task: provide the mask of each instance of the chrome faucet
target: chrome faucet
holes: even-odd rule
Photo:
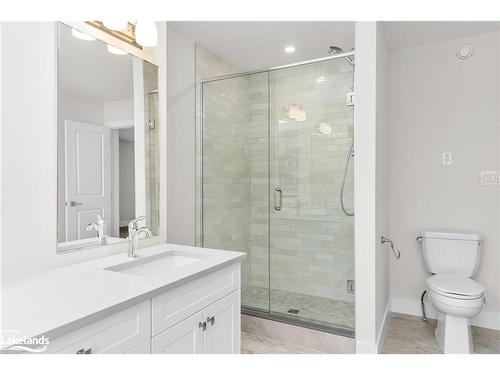
[[[145,220],[145,216],[140,216],[128,223],[128,227],[129,237],[128,235],[129,244],[128,257],[133,258],[137,257],[137,250],[139,237],[141,233],[144,233],[146,237],[150,237],[153,235],[150,229],[146,226],[138,227],[138,223]]]
[[[97,222],[93,222],[88,224],[85,229],[85,231],[91,231],[93,230],[97,232],[98,244],[100,246],[102,246],[106,244],[106,222],[99,213],[95,213],[96,219],[97,217]]]

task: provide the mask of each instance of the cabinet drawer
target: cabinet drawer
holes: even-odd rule
[[[238,289],[240,282],[240,270],[239,263],[220,270],[158,296],[152,299],[152,334],[154,336],[199,311],[205,307],[233,291]]]
[[[150,301],[148,300],[139,304],[110,316],[56,339],[49,344],[47,353],[61,353],[74,354],[80,351],[86,351],[90,354],[99,353],[124,353],[136,347],[150,338],[150,329],[151,325],[150,312]]]

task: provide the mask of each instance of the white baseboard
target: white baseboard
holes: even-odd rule
[[[396,297],[391,297],[391,311],[416,316],[422,316],[420,299],[412,299]],[[487,304],[482,312],[477,316],[471,320],[471,324],[475,326],[493,329],[500,330],[500,312],[488,309]],[[425,304],[426,314],[428,318],[437,319],[438,313],[426,295]]]
[[[377,345],[371,344],[373,343],[368,343],[360,340],[356,340],[355,343],[355,350],[356,354],[378,354],[378,350]]]
[[[377,336],[375,344],[359,340],[356,339],[355,343],[356,347],[356,354],[377,354],[382,353],[385,337],[387,332],[390,319],[391,305],[390,299],[387,303],[384,313],[379,331],[377,332]]]
[[[378,333],[377,338],[376,345],[377,349],[377,353],[382,353],[384,342],[387,332],[389,324],[390,319],[391,305],[391,300],[389,299],[387,303],[385,312],[383,317],[381,326]]]

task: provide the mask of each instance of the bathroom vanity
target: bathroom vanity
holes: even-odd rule
[[[240,353],[240,265],[245,253],[224,251],[176,245],[165,244],[141,249],[138,257],[130,260],[125,253],[59,268],[34,275],[4,279],[2,285],[2,328],[18,338],[27,337],[46,337],[50,341],[45,349],[43,345],[31,348],[44,353],[64,353],[83,354],[106,353]],[[10,352],[4,346],[3,352]]]

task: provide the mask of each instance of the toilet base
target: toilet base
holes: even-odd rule
[[[438,345],[444,354],[466,354],[473,353],[473,342],[470,324],[470,320],[468,318],[458,317],[440,313],[437,327],[435,331],[435,337]]]

